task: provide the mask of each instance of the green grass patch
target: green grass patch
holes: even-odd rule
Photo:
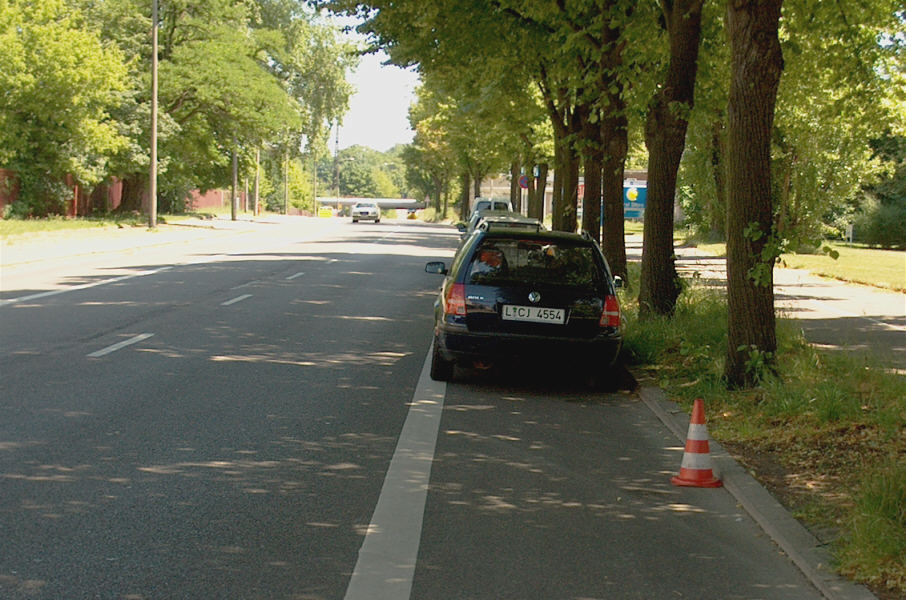
[[[680,295],[674,318],[639,319],[635,300],[628,293],[622,302],[627,320],[625,355],[638,372],[646,374],[673,399],[689,410],[695,397],[705,399],[710,434],[733,451],[799,517],[812,526],[836,535],[833,546],[841,571],[861,581],[892,592],[895,597],[906,593],[906,416],[906,377],[876,366],[867,357],[817,349],[806,342],[800,330],[790,321],[778,321],[776,360],[772,369],[762,369],[760,386],[750,390],[728,391],[722,377],[727,347],[727,309],[724,291],[693,285]],[[630,281],[637,281],[638,265],[631,265]]]
[[[900,291],[906,290],[906,252],[902,251],[862,248],[839,243],[829,243],[830,247],[840,255],[835,259],[823,253],[817,254],[784,254],[781,258],[783,266],[806,269],[816,274],[845,281],[882,287]]]
[[[808,253],[790,253],[782,255],[780,265],[784,267],[804,269],[820,276],[837,279],[843,281],[885,288],[897,291],[906,291],[906,252],[902,251],[875,249],[831,242],[823,245],[837,253],[837,259],[824,252]],[[712,256],[726,256],[726,243],[705,241],[690,238],[683,241],[687,244],[692,245]]]
[[[39,233],[77,231],[110,227],[140,226],[147,224],[147,218],[133,215],[93,218],[77,218],[55,217],[43,219],[0,219],[0,237],[5,238],[15,236]]]

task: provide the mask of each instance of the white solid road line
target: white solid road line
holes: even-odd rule
[[[95,358],[99,358],[133,344],[140,342],[153,336],[153,333],[143,333],[127,340],[117,343],[87,355],[88,357]]]
[[[250,294],[245,294],[232,299],[221,303],[221,306],[229,306],[238,303],[253,296]]]
[[[293,280],[299,277],[304,275],[304,272],[299,272],[285,278],[287,280]]]
[[[374,512],[359,554],[358,559],[345,596],[345,600],[409,600],[419,547],[430,476],[446,390],[446,383],[432,381],[429,375],[431,354],[430,350],[427,356]]]
[[[82,290],[145,276],[151,275],[172,269],[172,265],[156,269],[140,272],[120,277],[85,284],[77,285],[61,289],[38,293],[21,297],[4,300],[0,300],[0,305],[17,303],[57,295],[74,291]]]

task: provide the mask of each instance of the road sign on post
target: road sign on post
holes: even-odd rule
[[[521,175],[518,181],[520,188],[524,189],[528,189],[529,185],[529,179],[527,175]]]
[[[647,182],[628,181],[624,183],[624,218],[629,219],[643,219],[644,215],[647,198]]]

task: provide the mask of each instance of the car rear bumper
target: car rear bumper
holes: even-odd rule
[[[604,331],[594,338],[584,339],[504,334],[497,333],[487,334],[445,329],[441,329],[436,332],[439,351],[444,359],[462,363],[478,361],[497,362],[520,362],[537,361],[541,363],[566,363],[601,366],[610,366],[615,362],[622,344],[622,335],[617,331]]]

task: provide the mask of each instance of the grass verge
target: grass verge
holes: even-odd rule
[[[874,249],[833,242],[823,244],[837,253],[836,259],[823,252],[811,254],[787,253],[780,256],[780,266],[787,268],[795,268],[808,270],[814,274],[843,281],[884,288],[896,291],[906,291],[906,251]],[[726,244],[722,242],[713,243],[686,238],[684,241],[713,256],[726,256]]]
[[[880,369],[859,357],[819,350],[809,345],[791,321],[779,321],[776,373],[762,372],[760,386],[751,390],[728,392],[721,377],[726,354],[727,310],[724,292],[693,285],[680,296],[675,317],[640,321],[633,298],[626,297],[623,304],[628,321],[625,349],[630,364],[649,375],[671,398],[690,410],[694,398],[705,399],[711,435],[726,447],[799,518],[833,548],[840,572],[871,586],[883,598],[906,598],[906,377]],[[632,264],[629,278],[637,282],[638,264]]]
[[[0,237],[6,238],[19,235],[39,233],[74,231],[112,227],[142,226],[147,224],[147,217],[131,215],[116,216],[112,215],[107,217],[89,218],[81,217],[77,218],[53,217],[42,219],[0,219]]]
[[[839,256],[835,259],[825,254],[786,254],[781,257],[781,264],[788,267],[806,269],[818,275],[856,283],[880,286],[899,291],[906,291],[906,252],[902,251],[863,248],[837,243],[828,244]]]

